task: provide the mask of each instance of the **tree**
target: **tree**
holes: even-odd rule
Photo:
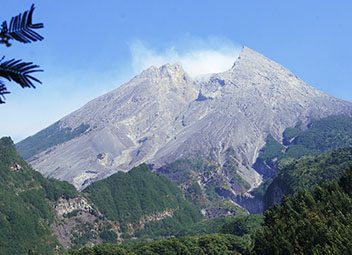
[[[17,41],[23,43],[29,43],[43,40],[44,38],[34,30],[44,28],[43,23],[39,23],[33,24],[32,19],[33,13],[35,8],[33,4],[30,9],[13,17],[8,25],[6,21],[2,22],[0,34],[0,44],[4,44],[7,48],[11,46],[11,40]],[[32,76],[33,73],[43,71],[39,69],[39,66],[29,62],[25,62],[21,59],[17,60],[15,59],[5,60],[5,56],[0,59],[0,104],[5,103],[5,95],[10,93],[7,89],[4,79],[10,82],[12,81],[18,84],[23,88],[35,88],[34,82],[41,83],[41,81]]]

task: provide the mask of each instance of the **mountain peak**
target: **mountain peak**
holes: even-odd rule
[[[153,66],[150,67],[142,72],[140,76],[148,78],[167,78],[174,81],[189,80],[190,80],[189,76],[188,75],[185,71],[180,63],[176,63],[172,64],[168,63],[159,67]]]
[[[118,170],[126,171],[143,162],[159,167],[179,159],[201,154],[221,166],[227,159],[229,149],[233,151],[232,156],[238,164],[239,173],[254,188],[259,182],[259,175],[252,167],[269,133],[279,141],[285,128],[293,127],[298,123],[308,123],[313,119],[319,119],[331,115],[352,112],[352,104],[331,97],[307,85],[284,67],[249,48],[243,47],[242,51],[231,70],[199,80],[190,79],[180,64],[167,64],[160,67],[152,66],[121,87],[93,101],[60,121],[54,126],[23,141],[19,147],[26,148],[38,148],[28,159],[33,166],[44,174],[74,183],[79,189]],[[38,140],[43,140],[42,134],[58,137],[59,144],[54,145],[43,143],[43,147],[37,146]]]
[[[181,64],[179,63],[172,64],[166,63],[168,64],[162,65],[159,69],[161,74],[168,76],[184,76],[186,74]]]
[[[235,61],[231,69],[233,69],[237,67],[239,65],[244,63],[247,68],[249,63],[252,67],[254,65],[258,66],[262,65],[273,64],[273,63],[279,66],[280,65],[276,63],[271,60],[260,53],[249,48],[245,46],[244,45],[238,57]]]

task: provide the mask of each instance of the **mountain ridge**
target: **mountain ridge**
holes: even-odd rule
[[[285,68],[245,46],[234,65],[227,71],[196,80],[190,78],[179,64],[151,67],[120,87],[91,101],[81,108],[60,120],[57,124],[60,130],[67,128],[74,130],[83,124],[90,127],[71,139],[47,148],[27,159],[33,167],[45,175],[68,181],[74,184],[77,189],[83,189],[91,183],[104,178],[118,171],[126,171],[141,163],[148,163],[157,168],[182,158],[196,155],[212,160],[221,167],[232,157],[236,165],[236,173],[254,188],[261,184],[261,177],[252,167],[269,134],[279,141],[285,129],[299,124],[306,125],[312,120],[339,114],[352,114],[352,103],[334,98],[306,84]],[[24,145],[33,143],[35,135],[17,144],[17,148],[21,152]]]

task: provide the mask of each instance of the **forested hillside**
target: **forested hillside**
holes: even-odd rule
[[[352,148],[347,148],[345,149],[339,149],[335,151],[321,154],[316,156],[307,156],[297,160],[297,159],[286,160],[286,162],[283,162],[278,174],[273,180],[265,192],[264,199],[265,208],[268,208],[274,204],[280,202],[283,196],[291,195],[300,190],[310,189],[316,185],[331,180],[337,179],[348,169],[352,167]]]
[[[265,213],[263,222],[261,216],[254,215],[217,218],[209,220],[203,220],[188,226],[178,233],[179,237],[158,241],[146,242],[142,240],[128,244],[116,245],[100,245],[93,248],[86,248],[79,251],[71,251],[71,254],[188,254],[335,254],[347,254],[350,249],[352,222],[352,190],[351,186],[352,180],[352,148],[345,148],[313,156],[309,156],[298,159],[291,159],[285,163],[279,175],[269,186],[268,191],[270,191],[275,183],[280,183],[285,189],[285,195],[294,195],[283,199],[282,205],[276,205]],[[146,172],[150,171],[145,167]]]
[[[264,179],[270,178],[276,175],[279,162],[283,159],[290,158],[299,158],[306,155],[316,155],[320,153],[334,150],[340,148],[352,147],[352,117],[345,115],[333,115],[319,120],[313,121],[306,127],[299,126],[288,128],[284,131],[282,139],[282,144],[270,135],[267,137],[266,144],[261,150],[257,159],[254,165],[254,168],[263,175]]]
[[[126,237],[135,235],[155,237],[160,236],[171,236],[176,234],[186,226],[200,220],[202,216],[199,209],[187,201],[177,186],[165,177],[153,172],[144,164],[132,169],[128,173],[119,172],[101,181],[94,183],[83,191],[99,210],[111,220],[117,221]]]
[[[352,248],[351,244],[352,240],[352,168],[348,168],[339,179],[329,181],[319,185],[315,185],[312,190],[306,189],[298,191],[295,195],[283,199],[282,205],[276,205],[265,213],[263,224],[258,216],[249,216],[235,219],[230,222],[223,224],[221,220],[217,222],[223,226],[215,230],[218,233],[198,235],[193,234],[193,236],[173,238],[159,241],[141,242],[119,245],[99,245],[92,248],[87,248],[70,252],[69,254],[80,255],[135,254],[161,255],[166,254],[212,254],[216,255],[229,254],[335,254],[349,254]],[[211,230],[205,227],[198,229],[200,232],[205,229]],[[335,153],[336,158],[343,154]]]
[[[331,181],[330,183],[316,186],[313,191],[305,190],[300,191],[292,197],[283,199],[281,206],[275,206],[266,212],[263,228],[256,233],[255,239],[254,253],[259,255],[272,254],[350,254],[352,247],[352,171],[351,168],[337,181]]]
[[[48,179],[36,172],[18,155],[10,138],[1,138],[0,143],[0,184],[2,188],[0,192],[0,246],[3,254],[25,254],[29,253],[50,254],[63,251],[62,243],[66,248],[74,247],[70,254],[270,254],[346,254],[350,249],[352,222],[351,209],[352,157],[349,117],[337,116],[314,122],[305,131],[297,128],[285,131],[283,144],[278,143],[273,137],[269,136],[267,145],[261,152],[260,156],[266,163],[270,161],[275,170],[275,175],[252,193],[262,197],[266,208],[273,207],[266,212],[263,221],[260,215],[247,215],[232,203],[227,205],[226,199],[221,196],[217,187],[222,183],[219,169],[210,162],[199,159],[179,160],[154,172],[144,163],[126,173],[119,172],[103,180],[94,183],[79,194],[70,183]],[[237,215],[228,217],[213,217],[222,213]],[[67,228],[71,231],[60,233],[60,228]],[[294,151],[306,151],[304,157]],[[223,171],[230,171],[232,166],[226,166]],[[101,242],[116,243],[96,245]],[[201,213],[201,208],[206,214],[206,218]],[[282,205],[273,205],[282,201]],[[206,188],[201,186],[207,182]]]
[[[50,225],[54,219],[54,215],[50,204],[62,197],[67,198],[75,197],[77,193],[74,187],[68,183],[44,178],[41,174],[32,170],[24,160],[17,154],[14,144],[10,138],[5,137],[0,139],[0,234],[0,244],[1,254],[25,254],[29,253],[44,254],[52,254],[54,250],[59,244],[51,232]]]

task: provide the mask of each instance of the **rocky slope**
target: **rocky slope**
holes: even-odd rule
[[[52,205],[55,219],[51,227],[52,232],[62,246],[67,249],[73,247],[90,246],[105,242],[121,242],[121,231],[119,226],[116,222],[108,220],[99,210],[95,209],[89,201],[85,197],[78,195],[77,197],[68,199],[61,198]]]
[[[122,86],[90,102],[78,110],[60,120],[52,126],[17,144],[17,148],[32,166],[43,174],[73,183],[77,189],[82,189],[92,182],[106,177],[117,171],[126,171],[143,162],[150,164],[157,168],[180,159],[197,156],[209,160],[221,168],[229,162],[234,166],[235,174],[228,176],[223,172],[230,187],[234,177],[249,185],[250,189],[259,185],[262,178],[252,167],[269,133],[280,142],[284,130],[297,124],[306,125],[313,119],[318,119],[331,115],[352,113],[352,103],[334,98],[321,92],[306,84],[285,68],[249,48],[244,48],[231,69],[225,72],[211,75],[200,80],[192,80],[184,71],[180,65],[165,65],[159,68],[151,67]],[[243,190],[229,189],[233,193],[243,193]],[[28,149],[35,145],[37,150],[28,153]]]

